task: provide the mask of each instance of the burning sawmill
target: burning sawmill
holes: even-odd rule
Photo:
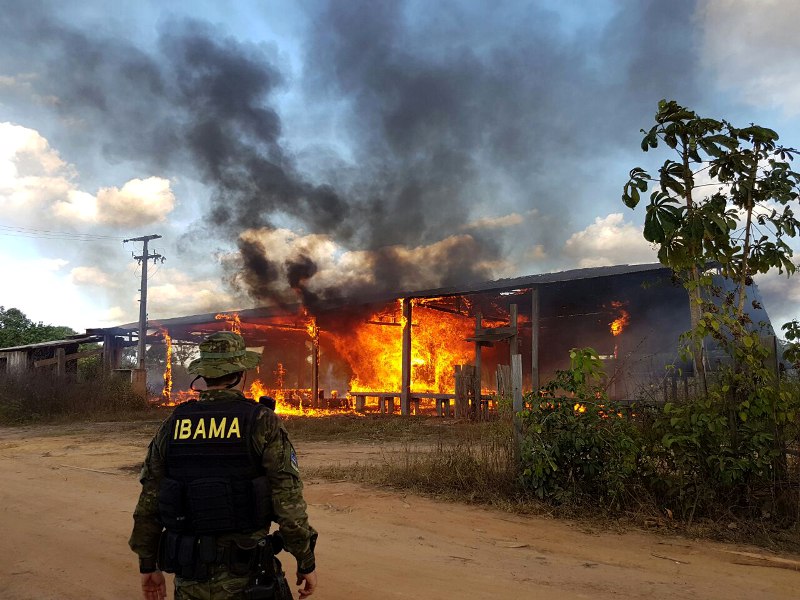
[[[242,334],[250,349],[261,353],[261,363],[246,375],[246,396],[273,396],[280,414],[322,415],[343,412],[361,414],[369,412],[448,415],[459,410],[459,378],[469,374],[471,399],[488,410],[502,378],[497,374],[511,362],[511,355],[521,354],[524,391],[533,390],[568,363],[568,350],[577,347],[592,347],[602,356],[609,376],[608,395],[617,400],[633,399],[644,385],[664,375],[666,365],[676,364],[679,335],[690,327],[687,294],[660,264],[593,268],[495,281],[476,285],[405,293],[397,297],[345,301],[317,306],[312,314],[307,307],[270,307],[150,321],[149,342],[167,346],[161,404],[174,405],[196,396],[185,377],[177,381],[173,344],[194,345],[214,331],[230,330]],[[769,323],[762,308],[753,308],[752,321]],[[691,375],[691,367],[683,366],[684,377]]]

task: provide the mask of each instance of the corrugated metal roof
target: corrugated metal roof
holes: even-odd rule
[[[432,298],[446,296],[455,296],[489,292],[498,292],[542,286],[565,282],[646,272],[659,271],[669,272],[669,269],[658,263],[648,264],[603,266],[532,275],[430,289],[381,294],[372,297],[350,298],[322,304],[321,312],[331,311],[350,305],[366,305],[390,302],[399,298]],[[213,323],[218,312],[238,313],[242,320],[273,317],[296,313],[303,307],[299,304],[280,307],[264,307],[249,309],[222,311],[171,318],[148,320],[149,328],[190,326],[195,324]],[[138,327],[138,322],[118,326],[120,329],[136,331]],[[93,333],[103,331],[102,329],[92,329]]]
[[[17,351],[32,350],[41,348],[58,347],[66,346],[85,343],[93,343],[102,341],[102,337],[91,335],[86,335],[62,340],[57,340],[5,348],[0,348],[0,352],[10,352]]]
[[[471,293],[489,292],[494,291],[499,292],[517,289],[521,289],[563,282],[620,275],[659,270],[670,271],[660,263],[636,265],[622,265],[586,268],[503,279],[479,283],[432,289],[416,292],[409,292],[394,297],[426,298],[443,296],[464,295]]]

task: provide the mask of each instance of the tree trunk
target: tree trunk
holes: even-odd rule
[[[692,332],[695,332],[699,322],[702,317],[702,299],[700,283],[700,269],[696,266],[692,268],[691,275],[693,285],[689,292],[690,316],[690,323]],[[704,361],[704,345],[703,340],[692,338],[692,349],[695,371],[702,387],[703,392],[707,395],[708,389]]]
[[[753,163],[749,178],[749,184],[746,203],[744,207],[747,211],[746,225],[745,230],[745,237],[742,252],[741,271],[739,275],[738,290],[739,294],[738,298],[737,315],[740,319],[743,315],[746,296],[746,289],[748,274],[748,262],[751,246],[752,213],[754,208],[754,199],[753,194],[756,182],[760,149],[760,144],[756,142],[753,149]]]

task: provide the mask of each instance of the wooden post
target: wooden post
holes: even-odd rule
[[[454,417],[460,417],[460,408],[462,401],[462,389],[463,385],[462,365],[455,365],[454,370],[454,391],[455,395],[454,404]]]
[[[66,374],[66,353],[65,348],[61,347],[56,348],[57,370],[56,374],[58,378],[63,378]]]
[[[511,304],[510,307],[510,326],[514,328],[514,334],[509,343],[510,347],[510,356],[512,357],[518,353],[518,309],[517,304]]]
[[[521,458],[522,428],[518,413],[523,410],[522,379],[522,358],[520,354],[516,354],[511,357],[511,378],[513,405],[513,417],[514,429],[515,451],[518,463]]]
[[[540,384],[539,376],[539,345],[540,309],[540,301],[538,288],[531,288],[532,298],[531,326],[532,336],[532,366],[531,379],[533,392],[538,396]]]
[[[402,336],[401,393],[400,399],[401,409],[401,415],[410,415],[411,373],[412,319],[412,300],[405,297],[402,301]]]
[[[481,371],[482,369],[481,358],[482,347],[480,341],[476,340],[475,344],[475,369],[474,400],[471,413],[473,417],[477,417],[480,409],[482,385]],[[482,327],[482,315],[479,311],[476,315],[475,334],[476,338],[479,337],[480,331]]]
[[[470,396],[474,396],[474,367],[470,365],[456,365],[456,389],[455,412],[456,417],[464,418],[471,416]]]
[[[12,373],[24,373],[32,366],[28,352],[23,350],[24,351],[12,351],[7,353],[7,372]]]
[[[513,409],[515,414],[519,412],[523,409],[522,380],[522,357],[520,354],[516,354],[511,357],[511,381],[513,404]]]
[[[115,368],[114,363],[114,344],[115,336],[108,335],[104,335],[103,340],[103,366],[104,372],[109,373]]]
[[[318,329],[317,332],[312,338],[311,369],[311,389],[310,400],[312,408],[317,408],[319,403],[319,340]]]

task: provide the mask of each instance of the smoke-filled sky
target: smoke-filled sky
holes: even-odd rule
[[[796,50],[800,3],[777,0],[587,0],[583,2],[261,1],[139,2],[0,0],[0,305],[18,307],[35,319],[80,329],[136,320],[140,244],[121,244],[124,238],[160,233],[152,247],[168,260],[150,268],[149,313],[152,319],[295,300],[300,292],[306,300],[379,291],[416,289],[585,266],[655,261],[654,250],[640,237],[644,207],[629,212],[619,198],[632,166],[654,167],[668,156],[639,151],[640,129],[650,127],[659,99],[674,99],[706,115],[743,125],[753,122],[778,130],[785,146],[800,146],[800,67]],[[759,280],[771,317],[779,322],[800,316],[800,281],[769,274]]]

